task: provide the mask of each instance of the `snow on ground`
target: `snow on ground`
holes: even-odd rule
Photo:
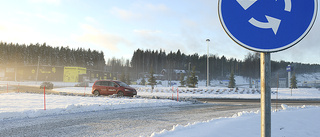
[[[260,136],[261,127],[260,122],[260,112],[241,112],[237,114],[230,118],[226,118],[214,119],[213,120],[199,123],[191,123],[187,126],[175,125],[171,131],[164,130],[158,133],[154,133],[150,136],[155,137],[186,137],[184,136],[193,137],[206,137],[210,136],[219,137],[234,137],[238,136],[249,137],[256,137]],[[297,108],[289,108],[285,105],[282,106],[284,110],[272,113],[272,117],[271,136],[276,137],[318,137],[320,134],[319,126],[320,118],[318,115],[320,112],[320,107],[303,107],[299,109]]]
[[[312,73],[310,74],[299,74],[296,76],[298,81],[302,82],[307,81],[311,81],[320,80],[320,73]]]
[[[177,98],[177,89],[179,92],[178,97],[181,98],[224,98],[247,99],[260,99],[261,95],[260,93],[260,89],[250,88],[239,88],[238,90],[234,89],[230,89],[225,87],[201,87],[197,88],[165,87],[155,87],[153,91],[150,86],[133,86],[137,91],[138,96],[144,96],[148,97],[155,96],[166,98],[173,98],[171,97]],[[277,99],[277,91],[278,93],[278,99],[320,99],[320,90],[315,88],[300,88],[296,89],[282,88],[276,89],[278,88],[272,88],[272,99]],[[61,88],[54,88],[53,91],[70,93],[91,94],[92,87],[65,87]],[[290,94],[292,90],[292,95]]]
[[[3,86],[1,87],[6,87],[7,85],[10,86],[15,86],[22,85],[27,86],[40,87],[40,84],[44,81],[37,81],[39,82],[33,81],[20,81],[22,82],[16,81],[0,81],[0,87]],[[54,88],[57,87],[73,87],[78,83],[76,82],[52,82],[54,86]],[[93,84],[94,83],[89,83],[89,88],[91,88]]]
[[[168,85],[169,81],[161,81],[162,85],[157,85],[153,91],[152,91],[150,86],[132,85],[133,87],[137,89],[139,96],[146,96],[148,97],[153,96],[157,96],[167,98],[177,97],[177,88],[179,92],[179,97],[188,98],[186,97],[199,98],[235,98],[260,99],[260,88],[249,88],[248,79],[244,78],[245,77],[236,76],[236,81],[239,86],[238,90],[225,87],[223,81],[213,80],[211,81],[211,85],[214,85],[214,87],[205,87],[205,81],[199,81],[199,88],[193,88],[179,87],[179,81],[170,81],[175,84],[169,88]],[[320,89],[310,88],[300,88],[296,89],[282,88],[272,88],[272,100],[277,98],[282,99],[320,99]],[[77,83],[57,82],[53,82],[54,86],[53,91],[70,93],[91,94],[92,87],[93,83],[89,83],[89,87],[73,87]],[[5,88],[8,84],[9,86],[13,85],[17,86],[17,85],[40,86],[41,82],[36,82],[34,81],[28,82],[0,81],[0,87]],[[316,73],[311,75],[307,74],[299,75],[298,79],[303,80],[304,78],[308,78],[312,79],[314,77],[320,76],[320,73]]]
[[[182,97],[205,98],[224,98],[247,99],[260,99],[261,95],[260,93],[260,89],[240,88],[238,90],[234,89],[231,89],[223,87],[211,87],[205,88],[207,87],[191,88],[182,88],[176,87],[172,88],[168,87],[157,87],[152,91],[150,87],[139,87],[138,89],[137,87],[138,93],[138,95],[143,96],[151,96],[170,97],[174,96],[175,98],[177,95],[177,91],[179,91],[178,97]],[[276,89],[278,88],[273,88],[272,91],[272,99],[276,99],[277,97],[277,91],[278,93],[278,99],[320,99],[320,90],[315,88],[304,88],[294,89],[282,88]],[[292,94],[291,96],[291,92],[292,90]]]
[[[44,94],[14,93],[4,93],[0,95],[0,120],[20,118],[33,117],[64,114],[94,111],[106,110],[123,109],[127,108],[144,107],[152,107],[163,106],[178,105],[189,104],[189,102],[180,102],[169,100],[152,99],[130,98],[122,97],[124,98],[112,98],[104,96],[100,97],[91,97],[71,96],[49,95],[45,95],[46,101],[46,110],[44,110]]]

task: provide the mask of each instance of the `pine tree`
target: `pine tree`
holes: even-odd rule
[[[154,73],[153,68],[151,68],[150,73],[150,75],[148,81],[148,85],[151,85],[152,87],[152,89],[154,89],[154,85],[156,85],[156,78],[154,77]]]
[[[232,71],[229,79],[229,83],[228,88],[235,88],[236,83],[235,82],[234,72]]]
[[[291,88],[295,88],[296,90],[297,86],[297,82],[295,74],[295,71],[292,76],[290,84],[291,86]]]
[[[120,81],[125,82],[126,82],[126,81],[125,77],[126,79],[125,74],[123,71],[120,77]]]
[[[130,73],[127,73],[126,78],[126,83],[129,85],[131,85],[130,77]]]
[[[183,88],[184,87],[186,82],[185,83],[184,77],[184,73],[181,73],[180,76],[180,84]]]
[[[198,79],[195,74],[195,66],[193,66],[191,73],[191,77],[189,78],[190,80],[189,79],[190,84],[189,87],[195,88],[198,83]]]
[[[144,76],[141,81],[141,84],[144,85],[145,85],[146,82]]]
[[[190,79],[191,81],[189,74],[187,77],[187,81],[186,82],[188,87],[190,87],[191,83]]]

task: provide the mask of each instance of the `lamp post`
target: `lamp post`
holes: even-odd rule
[[[38,77],[39,73],[38,75],[39,71],[40,60],[40,56],[38,56],[38,62],[36,76],[36,82],[38,82]]]
[[[207,88],[209,85],[209,45],[210,39],[206,39],[207,45]]]

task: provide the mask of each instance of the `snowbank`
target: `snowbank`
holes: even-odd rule
[[[246,88],[232,89],[224,87],[201,87],[197,88],[175,87],[155,87],[154,91],[150,87],[142,86],[132,86],[135,87],[139,96],[143,96],[148,97],[157,96],[167,98],[177,97],[177,91],[179,92],[178,96],[184,98],[223,98],[246,99],[260,99],[261,95],[260,93],[260,89],[250,88]],[[278,99],[320,99],[320,90],[313,88],[304,88],[292,89],[292,97],[291,94],[291,89],[285,88],[278,88],[280,89],[273,88],[272,91],[272,96],[271,94],[272,99],[276,99],[278,94]],[[63,88],[56,88],[52,90],[58,92],[74,93],[87,94],[91,94],[91,87],[65,87]]]
[[[12,93],[4,93],[0,95],[0,120],[20,118],[33,117],[45,116],[50,115],[56,115],[74,113],[85,112],[106,110],[123,109],[127,108],[148,107],[154,107],[165,106],[178,105],[189,104],[189,102],[180,102],[169,100],[152,99],[130,98],[120,98],[98,97],[92,97],[70,96],[46,95],[46,110],[44,110],[44,94]]]
[[[157,87],[153,90],[151,90],[151,87],[140,87],[136,88],[138,92],[138,95],[143,96],[149,96],[172,97],[176,97],[177,95],[177,91],[179,92],[178,96],[186,98],[186,97],[199,98],[224,98],[245,99],[259,99],[261,98],[260,89],[250,88],[245,88],[233,89],[222,87],[210,87],[188,88],[182,87],[184,88],[178,87]],[[320,99],[320,92],[318,89],[312,88],[302,88],[296,89],[280,88],[278,89],[274,88],[273,87],[272,92],[271,96],[273,100],[277,98],[277,92],[278,94],[278,99]]]
[[[212,119],[214,120],[198,123],[189,123],[187,126],[175,125],[171,131],[164,130],[158,133],[154,133],[150,136],[155,137],[175,137],[179,136],[198,137],[205,137],[209,136],[220,137],[233,137],[237,136],[254,137],[260,136],[260,113],[256,112],[242,112],[235,114],[232,118],[228,118]],[[272,113],[272,136],[279,137],[318,137],[320,134],[319,126],[320,118],[318,115],[320,112],[320,107],[303,107],[299,109],[295,108],[291,108],[285,105],[281,106],[287,110],[280,111]]]

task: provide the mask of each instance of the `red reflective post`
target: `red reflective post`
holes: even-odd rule
[[[177,101],[179,101],[179,92],[177,87]]]
[[[174,90],[172,86],[172,88],[172,99],[173,101],[173,96]]]
[[[84,95],[85,97],[86,88],[86,84],[85,87]]]

